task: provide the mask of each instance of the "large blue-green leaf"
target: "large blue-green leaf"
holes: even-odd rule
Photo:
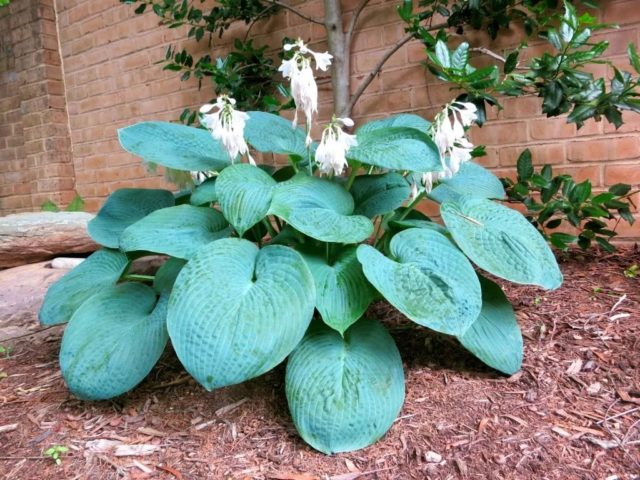
[[[356,450],[372,444],[382,437],[392,425],[402,406],[404,399],[404,378],[402,360],[392,338],[378,321],[363,319],[349,328],[343,337],[320,322],[315,322],[299,346],[295,349],[288,362],[286,376],[286,393],[291,414],[295,425],[302,438],[315,449],[327,454]]]
[[[225,169],[219,176],[216,182],[216,190],[220,206],[225,217],[241,236],[249,229],[265,217],[270,207],[274,187],[277,183],[268,173],[257,167],[249,164],[236,164]]]
[[[291,121],[279,116],[270,113],[255,111],[251,111],[245,126],[244,133],[247,142],[260,152],[270,152],[278,154],[305,156],[307,151],[305,144],[306,135],[302,129],[293,127]]]
[[[470,326],[468,330],[457,337],[463,346],[486,364],[506,374],[511,375],[520,369],[523,356],[523,340],[513,309],[509,301],[499,286],[486,278],[480,276],[483,303],[481,312],[477,320]]]
[[[332,181],[299,173],[290,180],[278,184],[275,188],[269,213],[280,217],[301,232],[313,238],[327,242],[354,243],[363,241],[373,233],[373,225],[369,218],[358,215],[353,215],[354,206],[353,197],[340,185]]]
[[[110,195],[94,219],[89,222],[87,229],[89,236],[98,243],[109,248],[118,248],[120,236],[125,229],[157,209],[173,206],[175,202],[173,194],[167,190],[145,189],[134,189],[127,188],[117,190]]]
[[[228,155],[220,143],[213,139],[209,131],[173,123],[153,121],[151,122],[143,122],[118,130],[118,136],[120,143],[125,150],[144,159],[145,161],[178,170],[191,171],[219,171],[231,163]]]
[[[354,213],[363,215],[369,218],[390,212],[401,206],[410,194],[410,188],[408,183],[402,175],[394,172],[390,172],[379,175],[363,175],[356,177],[350,191],[355,203]]]
[[[409,318],[419,324],[440,332],[453,335],[461,334],[476,320],[481,308],[481,294],[480,285],[472,266],[467,259],[444,235],[429,229],[414,228],[402,231],[394,236],[390,244],[391,255],[395,260],[388,258],[369,245],[359,245],[357,254],[367,278],[387,300]]]
[[[374,131],[375,130],[386,129],[392,127],[404,127],[413,128],[423,132],[427,132],[431,124],[430,122],[419,116],[414,114],[400,114],[392,116],[386,117],[382,119],[372,121],[365,124],[358,128],[357,133],[358,135]]]
[[[181,205],[155,211],[126,229],[121,236],[120,246],[123,251],[148,251],[172,256],[184,259],[188,259],[202,246],[215,240],[226,237],[230,234],[230,229],[222,214],[213,208],[188,205]]]
[[[215,186],[217,177],[213,177],[206,180],[196,187],[192,193],[189,200],[192,205],[199,206],[206,206],[217,201],[217,195]]]
[[[170,294],[178,274],[187,262],[183,259],[171,257],[157,270],[153,283],[154,289],[160,294]]]
[[[493,173],[478,164],[471,162],[464,162],[457,173],[451,178],[442,180],[440,184],[431,192],[429,197],[440,203],[449,200],[455,200],[459,196],[479,198],[486,198],[501,199],[505,198],[505,192],[501,182]]]
[[[42,306],[39,312],[39,320],[44,325],[52,325],[67,322],[78,308],[90,297],[96,293],[116,283],[129,264],[129,260],[125,254],[119,251],[107,249],[103,249],[95,252],[79,265],[52,285],[46,293]]]
[[[216,241],[200,249],[181,271],[174,285],[169,304],[168,327],[173,346],[180,360],[191,375],[208,390],[238,383],[262,374],[282,362],[303,337],[313,315],[315,299],[314,279],[300,254],[285,246],[268,246],[260,250],[250,242],[236,237]]]
[[[539,232],[519,212],[488,200],[467,197],[445,202],[441,206],[441,215],[449,231],[458,245],[467,256],[481,268],[497,276],[517,283],[538,285],[548,289],[555,289],[562,284],[562,275],[552,252]]]
[[[146,377],[160,357],[166,345],[168,337],[165,324],[168,297],[163,295],[157,303],[154,290],[140,283],[124,283],[101,290],[85,302],[74,314],[65,330],[60,350],[60,365],[63,376],[71,392],[82,399],[101,400],[115,397],[132,389]]]
[[[348,246],[339,252],[329,265],[324,256],[317,254],[303,254],[315,281],[316,289],[316,307],[320,313],[324,322],[342,334],[348,328],[362,316],[374,298],[376,292],[364,276],[361,265],[356,258],[356,246]]]
[[[390,127],[390,128],[367,131],[357,135],[358,145],[347,150],[347,158],[370,165],[395,170],[420,172],[441,171],[440,155],[436,145],[427,134],[414,128],[404,127]]]

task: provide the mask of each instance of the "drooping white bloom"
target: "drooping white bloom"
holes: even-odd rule
[[[310,129],[313,113],[317,113],[318,97],[318,90],[313,73],[311,62],[311,57],[315,61],[316,69],[324,71],[330,66],[332,55],[327,52],[322,53],[311,51],[300,38],[294,44],[284,44],[284,51],[296,50],[291,59],[283,61],[279,68],[279,70],[285,78],[289,79],[291,83],[291,93],[296,105],[296,111],[293,122],[294,126],[297,124],[297,114],[298,110],[302,110],[305,114],[307,125],[307,130]],[[310,144],[310,138],[307,138],[307,143]]]
[[[200,109],[200,120],[201,124],[211,131],[213,138],[220,141],[233,164],[238,155],[247,155],[249,162],[255,166],[255,162],[249,152],[248,146],[244,138],[244,129],[246,121],[249,117],[245,112],[239,111],[234,108],[236,100],[226,95],[221,95],[216,100],[216,104],[205,104]]]
[[[437,115],[431,128],[433,139],[439,151],[443,171],[439,173],[437,178],[430,176],[424,184],[433,186],[433,181],[444,178],[449,178],[456,174],[463,163],[470,160],[473,146],[466,136],[465,130],[477,119],[477,107],[471,102],[453,102],[452,104],[446,105],[442,112]]]
[[[357,146],[356,136],[346,133],[342,130],[342,126],[353,127],[353,121],[349,118],[335,118],[335,116],[323,132],[321,141],[316,151],[315,160],[319,167],[320,172],[324,174],[331,174],[340,175],[348,165],[346,158],[346,152],[353,146]]]

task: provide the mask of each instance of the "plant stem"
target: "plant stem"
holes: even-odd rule
[[[360,165],[358,164],[354,164],[352,168],[348,179],[345,187],[348,192],[352,186],[357,175],[358,169],[359,171]]]
[[[266,218],[265,217],[262,221],[266,228],[271,238],[274,238],[277,234],[270,221]]]
[[[122,277],[123,280],[142,281],[154,281],[155,277],[155,276],[150,275],[134,274],[127,274]]]
[[[422,191],[415,197],[405,209],[399,217],[398,220],[403,220],[415,207],[426,195],[426,192]]]

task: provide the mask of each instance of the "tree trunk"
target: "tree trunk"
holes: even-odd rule
[[[331,75],[332,77],[333,97],[334,113],[339,117],[345,117],[350,116],[350,45],[350,40],[345,33],[343,25],[342,10],[340,0],[325,0],[325,24],[329,49],[329,53],[333,54]]]

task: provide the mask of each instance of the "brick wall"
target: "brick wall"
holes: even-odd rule
[[[56,7],[77,192],[85,198],[90,209],[95,210],[110,191],[126,186],[164,186],[162,177],[150,175],[136,158],[122,151],[117,142],[116,129],[143,120],[175,120],[184,107],[198,107],[212,96],[207,86],[198,92],[196,81],[180,82],[176,73],[164,72],[155,62],[162,59],[168,45],[180,45],[187,30],[157,27],[157,17],[150,11],[140,17],[134,14],[133,7],[116,1],[56,0]],[[625,115],[626,125],[617,131],[607,124],[590,122],[578,132],[562,118],[547,119],[540,114],[540,100],[536,98],[504,99],[504,110],[490,112],[490,123],[472,133],[473,142],[486,144],[488,155],[481,162],[500,175],[513,175],[514,162],[523,148],[531,148],[536,164],[552,163],[557,171],[570,173],[579,179],[590,178],[597,190],[621,181],[638,185],[640,181],[640,115]],[[456,95],[422,68],[424,53],[421,44],[409,43],[393,55],[354,108],[353,117],[358,123],[390,113],[411,111],[430,117]],[[353,91],[386,49],[404,34],[395,10],[398,1],[372,0],[361,16],[353,45],[352,86]],[[597,14],[601,20],[620,24],[620,29],[599,33],[611,42],[609,54],[614,63],[628,68],[625,52],[627,42],[639,40],[640,11],[635,0],[604,0]],[[311,43],[313,49],[326,49],[324,27],[308,23],[286,10],[277,16],[253,26],[252,35],[256,43],[279,47],[282,37],[301,37]],[[329,77],[320,77],[320,118],[325,119],[332,114]],[[323,0],[292,1],[305,13],[317,17],[323,16]],[[516,41],[515,37],[489,43],[488,47],[499,53]],[[243,36],[246,26],[238,25],[225,38]],[[346,22],[356,1],[344,0]],[[597,75],[611,75],[606,66],[595,66]],[[640,238],[637,226],[623,232]],[[219,44],[213,53],[222,55],[227,45]],[[540,47],[532,42],[529,55],[539,52]],[[473,42],[481,38],[474,35]]]
[[[59,203],[68,202],[74,195],[74,175],[71,157],[68,122],[65,107],[64,85],[59,52],[53,0],[22,0],[12,2],[8,7],[0,8],[0,212],[37,210],[44,201],[49,199]]]

